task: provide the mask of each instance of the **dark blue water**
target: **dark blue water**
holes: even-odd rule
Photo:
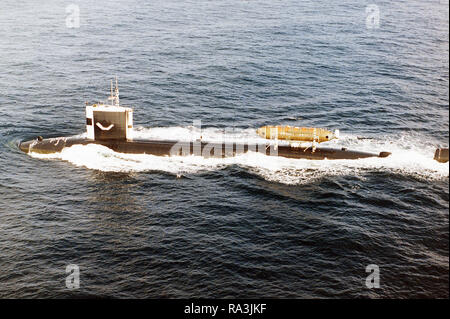
[[[0,298],[9,297],[255,297],[308,297],[448,298],[449,278],[449,166],[432,161],[435,146],[449,146],[449,1],[374,1],[381,11],[379,28],[366,28],[366,1],[151,1],[75,1],[80,9],[80,28],[66,28],[66,3],[3,0],[0,11],[0,258]],[[363,150],[392,151],[394,156],[385,160],[322,162],[265,158],[254,154],[226,161],[196,158],[178,159],[121,155],[99,147],[76,147],[55,157],[36,158],[19,152],[17,142],[40,135],[46,137],[76,135],[84,132],[84,101],[96,102],[107,97],[111,77],[118,75],[123,105],[133,105],[138,135],[177,138],[191,132],[192,121],[200,119],[208,137],[220,138],[220,129],[233,127],[236,139],[253,133],[255,128],[269,123],[340,128],[343,138],[335,144]],[[65,268],[69,263],[80,266],[80,290],[67,290]],[[371,263],[380,267],[380,289],[367,289],[365,267]]]

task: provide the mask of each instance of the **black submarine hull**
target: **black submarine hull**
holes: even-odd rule
[[[340,149],[326,148],[318,147],[314,150],[310,147],[298,147],[290,145],[275,145],[266,143],[258,144],[234,143],[209,143],[201,141],[182,142],[178,141],[150,140],[94,140],[78,137],[58,137],[60,138],[37,139],[20,143],[19,147],[23,152],[28,153],[32,152],[43,154],[49,154],[61,152],[64,148],[76,145],[83,145],[94,144],[106,146],[116,152],[131,154],[148,154],[160,156],[176,156],[199,155],[205,157],[229,157],[245,153],[251,151],[260,153],[271,156],[278,156],[287,158],[317,160],[330,159],[328,160],[358,159],[375,157],[382,158],[387,157],[392,154],[388,152],[372,153],[348,150],[344,148]]]

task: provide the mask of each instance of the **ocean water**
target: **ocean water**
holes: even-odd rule
[[[244,297],[305,298],[449,298],[449,165],[433,161],[435,147],[449,145],[449,8],[447,0],[373,1],[241,1],[236,0],[214,1],[47,1],[43,2],[2,0],[0,15],[0,298],[25,298],[108,297],[127,298]],[[252,153],[225,159],[118,154],[102,146],[75,146],[53,156],[26,155],[18,150],[17,143],[39,135],[50,137],[84,134],[84,103],[106,99],[111,78],[118,76],[122,103],[134,107],[136,138],[191,139],[200,133],[192,121],[201,120],[204,140],[257,140],[256,128],[270,123],[340,129],[342,137],[328,145],[359,150],[393,152],[390,158],[352,161],[314,161],[274,158]],[[66,288],[66,265],[80,266],[80,289]],[[366,288],[366,267],[372,263],[380,268],[380,288]],[[68,28],[66,7],[72,4],[79,7],[79,27]],[[379,21],[368,19],[374,3],[379,10]]]

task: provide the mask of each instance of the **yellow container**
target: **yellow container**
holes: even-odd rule
[[[311,142],[315,142],[319,143],[332,140],[333,139],[338,138],[338,131],[334,132],[334,133],[328,130],[320,128],[301,127],[283,126],[265,126],[257,129],[257,134],[262,137],[268,139],[288,140],[294,141]]]

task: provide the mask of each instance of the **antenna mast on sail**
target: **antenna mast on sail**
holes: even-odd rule
[[[114,104],[115,106],[119,106],[120,102],[119,98],[119,94],[118,81],[116,76],[115,96],[114,99]]]
[[[119,106],[120,102],[119,98],[119,94],[118,81],[116,76],[115,81],[115,91],[113,94],[113,82],[111,79],[110,97],[107,99],[111,101],[111,105],[115,106]]]

